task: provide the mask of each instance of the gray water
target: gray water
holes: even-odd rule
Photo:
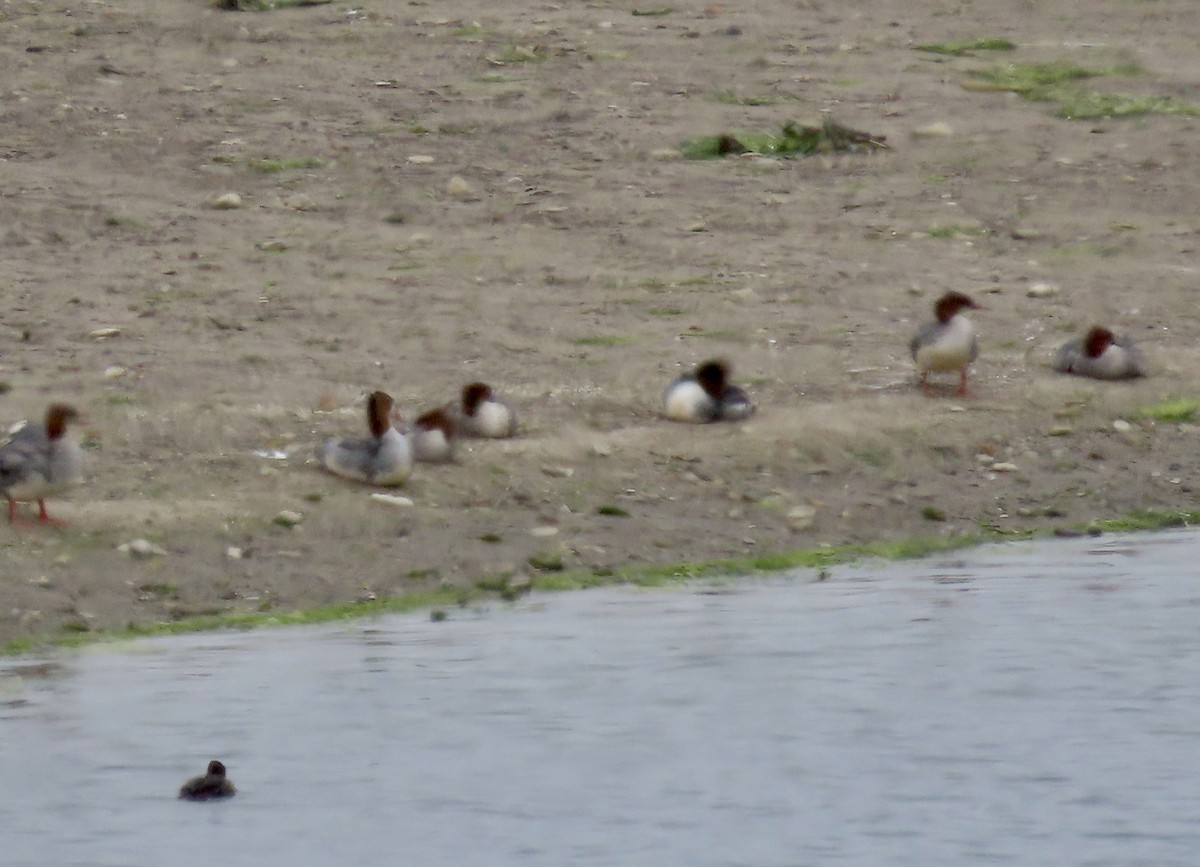
[[[454,612],[446,623],[417,614],[317,628],[148,640],[63,655],[41,672],[26,660],[0,660],[0,865],[99,865],[689,865],[1189,865],[1200,863],[1200,578],[1200,534],[1180,533],[1000,546],[907,564],[840,567],[823,583],[809,573],[718,588],[614,589],[537,596],[517,604]],[[178,785],[220,757],[241,791],[231,802],[196,804],[175,800]]]

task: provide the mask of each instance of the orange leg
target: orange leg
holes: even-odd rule
[[[958,390],[958,394],[964,396],[968,394],[967,384],[968,370],[965,366],[960,372],[960,382]]]
[[[919,379],[924,396],[932,396],[932,391],[928,382],[928,371],[921,371]]]
[[[39,511],[37,521],[40,523],[58,527],[65,526],[66,522],[60,519],[56,519],[50,516],[47,511],[44,500],[38,497]],[[16,500],[10,498],[8,501],[8,515],[10,525],[24,524],[33,523],[28,519],[21,518],[18,512],[18,505]]]
[[[39,510],[38,520],[42,523],[49,524],[53,526],[66,526],[66,521],[53,518],[48,514],[43,498],[38,498]]]

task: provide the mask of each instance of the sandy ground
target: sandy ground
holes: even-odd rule
[[[225,612],[291,609],[384,596],[528,571],[531,556],[580,570],[744,556],[872,539],[1069,526],[1142,508],[1191,509],[1200,461],[1195,426],[1137,418],[1138,407],[1197,392],[1198,119],[1180,114],[1081,122],[1057,118],[1051,105],[961,87],[966,71],[1013,60],[1060,60],[1098,67],[1140,62],[1145,75],[1095,84],[1200,104],[1200,10],[1192,0],[765,2],[654,5],[637,3],[381,2],[252,13],[220,11],[202,0],[0,2],[0,229],[3,419],[39,415],[50,399],[70,399],[88,415],[89,484],[50,504],[70,528],[0,528],[0,640]],[[325,437],[361,432],[364,393],[384,388],[410,413],[443,402],[473,378],[494,383],[521,412],[520,439],[464,444],[457,466],[422,466],[402,491],[415,505],[397,510],[315,469],[311,449]],[[982,349],[969,398],[919,393],[906,342],[939,293],[954,287],[978,298]],[[690,136],[818,122],[826,111],[843,124],[886,136],[890,150],[865,156],[684,161],[671,152]],[[682,369],[724,355],[761,408],[748,424],[676,426],[657,417],[660,389]],[[1052,374],[1047,364],[1061,341],[1097,321],[1140,339],[1155,373],[1137,384],[1101,384]],[[913,50],[920,43],[994,36],[1019,44],[1011,55],[944,57]],[[138,561],[116,548],[142,537],[167,554]],[[304,515],[293,530],[271,522],[282,509]],[[243,206],[219,211],[211,201],[232,191]],[[811,506],[811,525],[788,516]],[[1057,294],[1029,296],[1043,282]]]

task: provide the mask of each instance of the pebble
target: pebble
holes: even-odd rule
[[[449,179],[446,186],[446,192],[453,198],[463,201],[470,200],[477,197],[474,189],[470,183],[460,176],[456,175]]]
[[[285,197],[282,201],[283,205],[288,208],[299,211],[312,211],[317,210],[317,206],[314,200],[306,194],[301,193],[297,193]]]
[[[121,329],[116,327],[103,327],[92,330],[87,336],[95,340],[101,340],[113,338],[121,335]]]
[[[407,162],[414,164],[432,164],[436,159],[431,155],[415,154],[407,157]]]
[[[1054,437],[1062,437],[1074,435],[1074,428],[1068,425],[1056,425],[1049,430],[1048,435]]]
[[[370,496],[371,501],[396,508],[409,507],[414,506],[414,501],[407,497],[397,495],[382,493],[372,493]]]
[[[141,559],[159,556],[165,556],[168,552],[164,549],[143,538],[139,538],[127,543],[123,543],[118,546],[118,551],[129,554],[130,556]]]
[[[245,555],[245,551],[241,547],[231,546],[226,549],[225,554],[227,559],[235,561],[244,559]]]
[[[940,137],[949,137],[954,135],[954,130],[947,122],[936,122],[925,126],[915,128],[912,132],[912,136],[919,137],[931,138]]]
[[[259,250],[266,252],[282,252],[288,250],[288,246],[283,240],[271,240],[260,242],[256,245]]]
[[[242,207],[242,197],[235,192],[227,192],[218,196],[211,201],[210,205],[213,209],[224,210],[230,210]]]
[[[1033,298],[1041,298],[1050,297],[1056,295],[1060,292],[1060,288],[1057,284],[1046,282],[1035,282],[1027,289],[1026,296]]]
[[[303,515],[298,512],[290,510],[282,510],[273,519],[273,523],[281,526],[290,528],[299,525],[303,520]]]
[[[612,445],[610,443],[603,441],[594,441],[591,446],[591,450],[594,455],[601,457],[607,457],[612,455],[613,451]]]
[[[1015,463],[1007,462],[995,462],[991,468],[996,472],[1007,473],[1016,472],[1018,468]]]
[[[787,520],[792,529],[798,531],[811,527],[815,519],[816,513],[816,509],[810,505],[799,505],[789,509],[787,513]]]
[[[539,526],[531,529],[529,535],[540,538],[555,536],[559,533],[559,528],[552,526]]]
[[[122,377],[127,371],[127,369],[123,367],[114,365],[106,368],[103,373],[104,379],[116,379]]]
[[[1119,433],[1128,433],[1132,431],[1133,427],[1131,423],[1123,419],[1116,419],[1112,425],[1113,429]]]

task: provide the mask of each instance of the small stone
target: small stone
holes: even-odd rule
[[[542,473],[553,478],[571,478],[575,472],[574,468],[562,466],[543,466],[541,469]]]
[[[144,559],[159,556],[165,556],[168,552],[164,549],[143,538],[139,538],[130,542],[124,543],[118,546],[118,550],[131,556],[140,559]]]
[[[103,327],[92,330],[88,335],[92,340],[102,340],[114,338],[120,336],[122,332],[120,328],[114,327]]]
[[[807,529],[813,525],[816,514],[816,509],[810,505],[798,505],[789,509],[786,516],[790,527],[795,531]]]
[[[1062,437],[1074,435],[1074,428],[1068,425],[1055,425],[1048,431],[1048,435],[1054,437]]]
[[[231,546],[226,549],[225,554],[226,558],[232,561],[242,560],[245,556],[245,551],[241,547]]]
[[[290,528],[294,527],[300,524],[304,519],[301,513],[291,510],[282,510],[273,519],[273,523],[280,526]]]
[[[283,240],[271,240],[260,242],[256,245],[259,250],[266,252],[282,252],[288,250],[288,246]]]
[[[997,462],[992,465],[992,468],[995,472],[1006,473],[1016,472],[1018,468],[1015,463],[1007,462]]]
[[[446,191],[448,195],[460,201],[466,201],[478,198],[472,185],[461,176],[455,175],[447,182]]]
[[[914,137],[932,138],[941,137],[949,137],[954,135],[954,130],[947,122],[936,122],[928,125],[916,128],[911,132]]]
[[[614,452],[611,444],[605,441],[599,441],[599,440],[592,443],[591,450],[594,455],[601,457],[608,457]]]
[[[525,573],[518,573],[507,578],[505,586],[508,591],[519,593],[529,591],[532,587],[532,580],[531,576]]]
[[[1027,289],[1026,296],[1033,298],[1041,298],[1050,297],[1056,295],[1060,292],[1060,287],[1056,284],[1045,282],[1035,282]]]
[[[212,199],[210,203],[210,208],[221,210],[230,210],[242,207],[242,198],[237,192],[226,192]]]
[[[396,508],[411,507],[414,505],[414,501],[407,497],[397,495],[382,493],[372,493],[370,496],[371,501]]]
[[[409,163],[421,165],[422,164],[432,164],[436,159],[431,155],[417,154],[406,157]]]
[[[677,149],[664,148],[652,151],[650,155],[652,159],[666,161],[681,159],[683,155]]]
[[[103,377],[110,380],[122,377],[127,371],[127,369],[123,367],[114,365],[106,368],[103,373]]]
[[[535,537],[542,538],[556,536],[559,532],[559,528],[552,526],[539,526],[531,529],[529,534]]]
[[[982,466],[992,466],[995,462],[995,458],[992,456],[984,453],[976,454],[976,462]]]
[[[301,193],[297,193],[285,197],[282,201],[284,206],[291,209],[304,212],[317,210],[317,206],[314,200],[306,194]]]
[[[1130,433],[1133,429],[1133,425],[1125,419],[1116,419],[1112,425],[1113,429],[1119,433]]]

